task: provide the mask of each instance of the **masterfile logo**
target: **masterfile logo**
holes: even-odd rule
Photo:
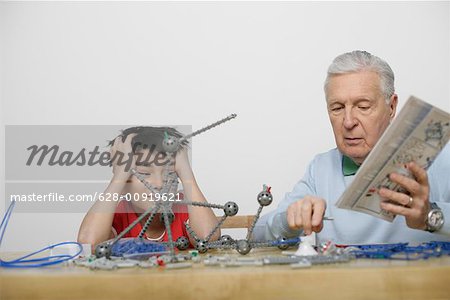
[[[149,151],[134,151],[134,156],[116,151],[111,158],[109,142],[121,134],[122,130],[133,126],[125,125],[103,125],[99,126],[79,125],[6,125],[5,130],[5,194],[3,198],[7,207],[12,200],[21,203],[15,208],[15,212],[55,212],[59,213],[74,212],[86,212],[92,205],[93,201],[100,198],[104,201],[119,201],[119,195],[107,195],[102,193],[112,177],[111,161],[115,161],[126,169],[130,167],[133,157],[138,161],[161,166],[167,164],[169,158],[154,145],[147,145],[133,144],[140,149],[148,149]],[[191,126],[172,126],[183,134],[191,134]],[[161,126],[153,125],[157,127],[163,127],[168,125]],[[129,195],[134,197],[138,195]]]
[[[121,131],[132,126],[126,125],[33,125],[7,125],[5,130],[6,180],[14,181],[33,180],[52,180],[56,181],[69,180],[109,180],[111,175],[110,160],[115,160],[125,167],[131,163],[131,159],[128,154],[116,152],[114,157],[110,156],[109,142],[119,135]],[[167,158],[164,153],[158,153],[154,145],[146,145],[149,150],[145,156],[139,156],[139,160],[153,163],[159,166],[167,163]],[[187,134],[191,132],[191,126],[180,125],[175,127],[181,132]]]

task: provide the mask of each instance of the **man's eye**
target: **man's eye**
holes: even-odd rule
[[[338,112],[342,110],[344,108],[340,107],[335,107],[330,109],[332,110],[330,111],[334,112]]]
[[[371,108],[368,106],[359,106],[359,109],[365,111],[369,110]]]

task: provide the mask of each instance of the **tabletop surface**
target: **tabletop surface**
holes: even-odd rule
[[[192,268],[170,270],[163,268],[122,268],[114,270],[92,270],[88,268],[71,265],[64,265],[35,269],[0,269],[0,299],[128,299],[140,297],[156,296],[160,299],[228,299],[232,298],[243,299],[307,299],[322,297],[332,297],[336,299],[450,299],[450,256],[424,260],[408,261],[403,260],[359,259],[343,263],[315,265],[309,268],[293,269],[288,265],[248,266],[234,267],[206,266],[202,263],[193,263]],[[277,255],[281,255],[281,251],[274,249],[255,249],[244,257],[253,258]],[[232,250],[219,250],[202,255],[203,259],[210,255],[228,255],[232,257],[243,257]],[[2,259],[18,257],[11,253],[1,255]]]

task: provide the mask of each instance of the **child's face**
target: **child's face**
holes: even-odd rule
[[[157,158],[162,154],[154,151],[156,153],[149,153],[149,150],[138,151],[136,166],[135,169],[149,184],[159,190],[163,188],[163,182],[165,165],[161,163],[168,160],[166,159],[163,161]],[[156,196],[148,189],[144,185],[137,177],[132,175],[128,181],[124,192],[128,193],[133,205],[138,212],[143,212],[155,204],[154,200],[159,196]],[[141,155],[141,159],[139,159],[139,154]]]

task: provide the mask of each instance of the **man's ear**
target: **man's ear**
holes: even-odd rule
[[[395,93],[391,96],[389,105],[390,111],[390,118],[391,120],[395,117],[397,105],[398,103],[398,97]]]

